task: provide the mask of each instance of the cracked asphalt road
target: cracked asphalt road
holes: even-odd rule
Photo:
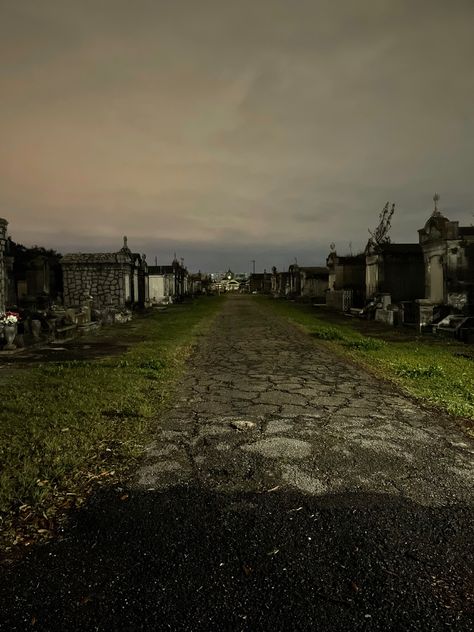
[[[163,422],[157,441],[148,451],[148,462],[140,471],[138,485],[160,489],[175,484],[177,476],[183,483],[190,480],[222,491],[255,491],[278,485],[293,487],[310,494],[373,492],[399,495],[428,506],[473,500],[474,447],[447,418],[425,411],[390,387],[340,359],[310,340],[309,336],[246,297],[238,296],[228,300],[211,333],[191,362],[175,407]],[[250,430],[235,431],[240,421],[255,424]]]
[[[0,595],[5,605],[0,620],[1,629],[86,630],[471,630],[473,621],[473,515],[474,445],[449,417],[424,409],[391,387],[318,346],[307,334],[277,316],[249,296],[231,296],[190,361],[174,405],[159,422],[157,435],[128,490],[129,498],[123,503],[123,491],[110,491],[94,498],[62,542],[35,550],[15,568],[5,570]]]

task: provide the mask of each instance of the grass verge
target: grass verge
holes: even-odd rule
[[[3,367],[0,388],[1,411],[0,416],[0,518],[1,544],[7,548],[14,544],[29,544],[38,539],[52,537],[59,527],[61,517],[67,509],[80,506],[88,494],[95,486],[119,481],[139,457],[156,430],[156,415],[169,398],[197,336],[205,331],[222,304],[221,297],[203,297],[190,304],[173,306],[164,311],[101,332],[95,340],[108,336],[130,346],[128,351],[118,356],[83,361],[51,362],[30,366]]]
[[[267,299],[258,297],[268,308],[302,326],[311,335],[336,352],[349,358],[380,376],[393,382],[404,389],[408,393],[454,415],[474,420],[474,353],[470,353],[467,345],[449,340],[437,340],[432,337],[422,337],[414,335],[397,341],[389,331],[384,341],[383,332],[376,337],[365,335],[356,330],[355,323],[349,319],[345,322],[330,322],[331,315],[318,318],[312,305]],[[471,432],[473,425],[468,422]]]

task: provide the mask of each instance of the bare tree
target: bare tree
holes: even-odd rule
[[[394,202],[390,208],[390,202],[387,202],[379,216],[379,222],[374,231],[369,230],[370,235],[369,244],[378,247],[390,243],[389,231],[391,227],[391,219],[395,210],[395,204]]]

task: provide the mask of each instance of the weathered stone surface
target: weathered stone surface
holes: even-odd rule
[[[132,253],[124,242],[124,246],[120,251],[113,253],[80,253],[66,254],[61,261],[63,272],[64,294],[64,306],[74,306],[81,305],[85,296],[92,296],[94,308],[99,309],[109,306],[124,307],[127,302],[143,302],[147,299],[146,284],[144,280],[140,283],[146,273],[146,262],[137,254]]]
[[[256,423],[248,420],[234,420],[230,422],[230,425],[237,430],[245,431],[246,430],[251,430],[255,428],[256,427]]]
[[[265,431],[267,435],[271,435],[291,431],[293,425],[286,420],[279,420],[275,419],[269,421],[266,427],[266,431]]]
[[[472,503],[474,495],[473,442],[462,434],[453,420],[441,414],[435,415],[419,407],[395,389],[331,354],[299,329],[261,308],[249,297],[240,296],[229,299],[208,336],[202,338],[197,352],[190,361],[188,372],[183,381],[182,398],[161,422],[164,432],[159,434],[154,449],[157,460],[164,457],[182,464],[184,477],[192,476],[197,484],[225,491],[251,491],[277,485],[315,495],[354,492],[396,494],[427,506],[438,506],[452,502]],[[157,467],[152,487],[169,486],[170,474]],[[236,420],[249,420],[257,425],[248,431],[236,432],[230,424]],[[177,454],[168,452],[170,444],[179,447]],[[150,484],[152,469],[147,469],[146,482]],[[178,482],[181,475],[178,470],[173,475]],[[160,457],[160,443],[165,451]]]
[[[199,429],[199,435],[202,436],[216,436],[231,432],[231,428],[227,426],[216,424],[210,424],[206,425],[201,425]]]
[[[298,467],[294,465],[285,464],[282,468],[282,479],[287,483],[293,487],[295,487],[306,493],[314,495],[320,495],[327,492],[327,486],[320,480],[314,476],[310,475]]]
[[[311,455],[311,444],[307,442],[296,439],[284,437],[272,437],[258,441],[254,443],[241,446],[242,449],[250,452],[254,452],[268,458],[288,460],[286,459],[302,459]]]
[[[276,390],[269,390],[260,394],[259,401],[260,403],[273,404],[285,405],[286,404],[298,404],[303,405],[307,404],[307,399],[296,393],[292,394],[287,393],[284,391],[274,389]]]

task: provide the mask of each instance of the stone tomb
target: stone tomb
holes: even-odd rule
[[[101,309],[109,307],[123,308],[130,305],[144,306],[148,301],[148,275],[145,257],[131,252],[127,245],[127,238],[125,237],[122,249],[114,253],[82,253],[66,254],[61,261],[63,271],[64,293],[64,307],[71,307],[83,305],[86,300],[92,300],[92,304],[95,309]]]
[[[441,305],[445,306],[455,313],[474,314],[474,226],[459,226],[459,221],[451,221],[438,210],[437,203],[439,196],[435,196],[435,209],[423,228],[418,231],[420,244],[423,251],[425,266],[425,286],[424,299],[418,301],[420,308],[420,320],[422,325],[432,321],[435,308]]]
[[[157,305],[181,300],[188,292],[188,283],[189,275],[187,270],[184,265],[183,261],[179,262],[175,256],[171,265],[157,265],[148,267],[149,289],[149,297],[152,304]]]
[[[379,245],[375,245],[369,242],[366,249],[366,297],[368,301],[380,294],[390,294],[393,303],[414,300],[423,295],[424,289],[424,268],[422,247],[418,244],[397,244],[387,243]]]
[[[325,296],[328,286],[329,271],[327,267],[317,266],[300,266],[296,263],[289,266],[288,272],[289,296],[296,298],[302,298],[318,300],[325,303]]]
[[[353,307],[363,307],[365,300],[365,285],[366,263],[364,254],[345,256],[338,256],[334,248],[328,256],[326,262],[329,272],[329,281],[328,279],[329,290],[326,295],[326,304],[333,309],[343,311],[347,311]]]

